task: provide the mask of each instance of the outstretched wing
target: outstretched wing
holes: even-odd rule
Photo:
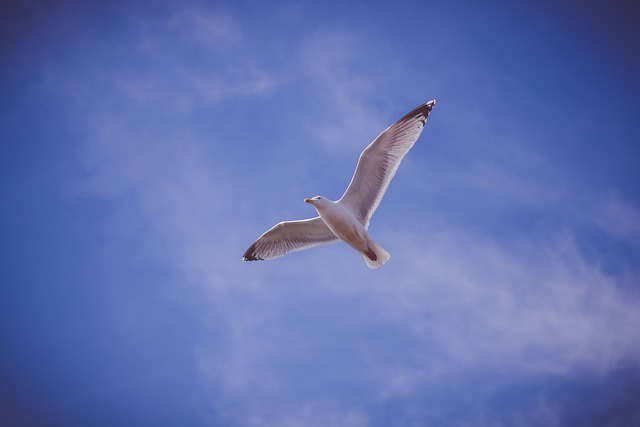
[[[349,209],[366,229],[373,214],[377,208],[385,193],[403,158],[412,147],[418,138],[435,103],[435,99],[418,107],[404,116],[380,134],[361,154],[354,174],[349,186],[339,201]]]
[[[334,242],[339,240],[320,217],[302,220],[281,222],[277,224],[258,238],[256,242],[252,244],[242,257],[242,261],[268,260],[280,257],[290,252],[302,250],[320,245]]]

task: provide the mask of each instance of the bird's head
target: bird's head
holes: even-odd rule
[[[321,207],[330,202],[329,200],[324,197],[320,196],[316,196],[312,198],[305,198],[304,200],[305,202],[310,204],[317,208],[317,207]]]

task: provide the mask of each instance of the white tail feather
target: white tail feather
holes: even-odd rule
[[[375,260],[370,259],[366,253],[360,252],[363,258],[369,268],[374,269],[378,268],[385,264],[390,258],[390,254],[380,246],[374,242],[370,242],[369,250],[375,254],[377,259]]]

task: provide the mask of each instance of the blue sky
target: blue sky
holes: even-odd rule
[[[640,157],[638,8],[630,2],[395,2],[73,2],[9,1],[1,4],[0,71],[1,283],[0,417],[12,426],[471,426],[626,426],[640,423],[640,175],[637,164]],[[370,233],[393,257],[383,268],[371,272],[354,250],[338,243],[263,263],[241,263],[241,254],[262,232],[281,220],[310,217],[316,213],[302,199],[319,194],[335,199],[345,190],[361,150],[383,129],[416,106],[433,98],[438,102],[420,139],[405,159],[370,225]]]

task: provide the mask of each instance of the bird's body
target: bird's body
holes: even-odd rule
[[[374,268],[383,264],[390,258],[389,254],[372,240],[366,228],[358,220],[350,209],[339,201],[335,202],[323,197],[318,197],[304,200],[313,205],[320,217],[335,236],[346,243],[360,253],[368,265]]]
[[[362,153],[350,184],[341,198],[335,202],[319,196],[304,200],[314,206],[318,213],[318,217],[296,221],[287,221],[279,223],[266,232],[252,244],[242,257],[244,261],[271,259],[279,257],[291,252],[342,240],[359,252],[370,268],[377,268],[387,262],[391,255],[372,240],[367,230],[371,218],[382,198],[402,159],[411,148],[420,135],[435,101],[429,101],[407,114],[380,134]]]

